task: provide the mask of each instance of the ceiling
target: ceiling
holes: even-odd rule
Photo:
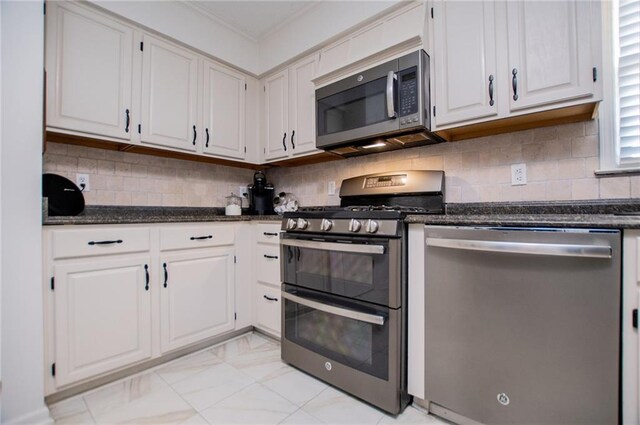
[[[267,36],[299,15],[320,2],[322,0],[284,0],[280,1],[266,0],[262,1],[246,0],[227,1],[210,0],[208,1],[188,1],[191,5],[196,7],[201,11],[215,18],[233,29],[254,40],[258,41]]]

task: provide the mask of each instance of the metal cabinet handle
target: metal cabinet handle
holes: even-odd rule
[[[208,128],[205,128],[206,138],[205,148],[206,146],[207,148],[209,144],[209,140],[210,138]]]
[[[286,131],[283,136],[282,142],[284,149],[284,151],[287,151],[286,140]]]
[[[146,264],[144,265],[145,275],[145,290],[148,291],[149,289],[149,278],[148,265]]]
[[[612,248],[609,246],[566,244],[531,243],[517,242],[490,241],[478,240],[444,239],[442,238],[426,238],[426,245],[432,247],[466,250],[514,254],[540,255],[551,256],[577,257],[588,258],[603,258],[607,259],[612,257]]]
[[[190,240],[199,240],[212,239],[213,236],[211,235],[205,235],[207,236],[203,236],[193,237],[195,236],[190,237]]]
[[[388,118],[393,118],[396,116],[395,109],[394,83],[394,81],[397,77],[394,71],[389,71],[387,77],[386,94],[386,98],[387,114]]]
[[[384,325],[385,317],[378,315],[366,313],[322,303],[285,292],[283,292],[282,297],[293,302],[321,311],[332,314],[360,321],[377,325]]]
[[[491,75],[489,77],[489,92],[490,100],[489,105],[492,106],[493,106],[495,102],[494,101],[493,96],[494,98],[494,87],[493,85],[494,77],[495,76]]]
[[[196,127],[197,126],[193,125],[193,142],[192,142],[194,146],[196,145],[196,141],[197,135]]]
[[[167,288],[168,284],[168,275],[167,264],[165,263],[163,263],[164,275],[164,280],[163,287],[166,288]]]
[[[294,137],[295,135],[295,130],[292,131],[290,142],[291,141],[292,148],[295,149]]]
[[[102,245],[115,244],[119,244],[123,243],[123,240],[119,240],[121,239],[117,240],[113,240],[97,241],[91,241],[87,244],[92,246],[95,245]]]
[[[277,259],[280,257],[271,255],[264,254],[264,256],[263,254],[264,258],[271,259]]]
[[[518,100],[517,87],[517,74],[518,72],[516,68],[515,67],[512,71],[512,80],[513,96],[513,100],[516,101]]]
[[[278,236],[278,233],[268,232],[264,232],[262,233],[266,236]]]
[[[279,298],[272,297],[266,296],[268,295],[263,295],[264,298],[270,301],[276,301],[277,303],[278,299]]]
[[[127,133],[129,132],[130,122],[130,113],[129,109],[126,109],[125,111],[126,119],[125,128],[125,132]]]

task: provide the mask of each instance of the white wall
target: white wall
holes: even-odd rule
[[[196,48],[217,58],[257,75],[259,70],[257,48],[257,44],[253,41],[201,14],[182,2],[168,1],[126,1],[90,0],[94,3],[110,11]]]
[[[327,1],[319,3],[291,21],[291,22],[270,35],[259,43],[259,56],[260,72],[263,73],[296,56],[346,31],[364,21],[379,15],[391,7],[407,0],[383,0],[379,1]]]
[[[3,405],[1,421],[5,424],[30,423],[50,423],[51,419],[44,404],[43,369],[43,316],[42,285],[41,208],[43,70],[43,48],[44,26],[43,3],[39,1],[1,1],[1,10],[1,101],[1,156],[0,175],[1,257],[2,307],[1,312]]]

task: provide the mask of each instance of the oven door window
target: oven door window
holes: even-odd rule
[[[300,302],[284,299],[285,338],[290,341],[309,350],[357,370],[388,381],[389,347],[389,329],[391,325],[388,321],[388,309],[381,307],[374,308],[357,303],[350,302],[334,297],[293,288],[287,286],[287,292],[301,298]],[[374,323],[345,316],[339,311],[360,312],[372,317],[384,318],[384,324]],[[322,311],[323,306],[339,307],[335,312]],[[317,308],[304,304],[309,301],[322,304]]]
[[[282,257],[283,261],[283,280],[287,283],[355,299],[385,305],[390,305],[390,292],[394,290],[392,286],[399,282],[400,273],[393,258],[396,254],[398,241],[380,240],[370,243],[384,248],[384,253],[347,252],[322,248],[322,242],[312,242],[317,245],[312,248],[284,245]],[[350,244],[357,249],[358,244]]]

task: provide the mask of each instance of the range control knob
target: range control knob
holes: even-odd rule
[[[307,228],[309,224],[308,220],[302,218],[298,218],[297,223],[297,227],[298,229],[303,230]]]
[[[351,232],[357,232],[361,229],[361,225],[362,226],[360,221],[352,218],[349,224],[348,229]]]
[[[333,225],[333,221],[327,219],[323,219],[320,226],[321,230],[325,231],[329,231],[331,229]]]
[[[297,221],[294,219],[288,218],[286,226],[287,230],[292,230],[296,229],[297,225]]]
[[[366,223],[365,227],[365,231],[368,233],[375,233],[378,231],[379,225],[377,221],[373,220],[368,220]]]

